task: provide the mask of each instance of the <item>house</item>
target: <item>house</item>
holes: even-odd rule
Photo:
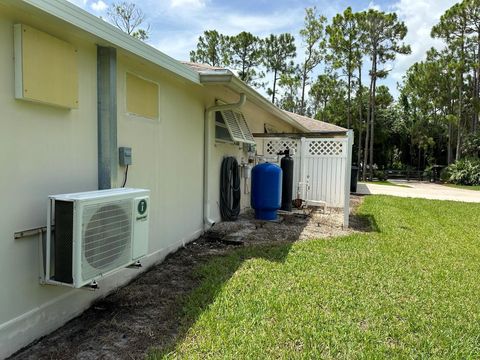
[[[118,164],[118,147],[131,147],[133,162],[128,172],[127,187],[150,189],[149,253],[142,261],[144,269],[161,261],[169,253],[201,235],[205,228],[220,220],[218,205],[220,162],[227,154],[245,162],[254,147],[244,145],[248,141],[233,141],[218,111],[240,112],[251,133],[264,134],[267,127],[278,134],[309,134],[317,122],[282,111],[226,70],[179,62],[64,0],[5,0],[0,3],[0,154],[1,172],[0,183],[0,260],[3,270],[0,274],[0,358],[6,357],[32,341],[52,331],[82,312],[95,300],[137,276],[141,270],[125,269],[99,280],[99,290],[95,291],[40,284],[39,274],[44,262],[39,255],[45,234],[47,199],[48,195],[121,187],[127,170]],[[345,136],[347,130],[335,127],[325,132],[330,135]],[[254,138],[258,154],[263,152],[265,138]],[[242,209],[249,206],[249,195],[242,197]]]

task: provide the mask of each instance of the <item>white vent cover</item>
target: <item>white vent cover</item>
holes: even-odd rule
[[[244,115],[240,112],[232,110],[220,111],[233,141],[238,142],[251,144],[255,144],[254,138],[247,125]]]

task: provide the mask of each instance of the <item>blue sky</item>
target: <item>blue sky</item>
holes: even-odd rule
[[[144,0],[134,2],[147,14],[147,21],[151,27],[150,39],[146,42],[178,60],[188,60],[190,51],[196,47],[198,37],[204,30],[215,29],[224,34],[233,35],[243,31],[248,31],[262,37],[272,33],[290,32],[297,38],[298,61],[302,61],[303,51],[298,31],[303,27],[304,8],[315,6],[319,12],[329,19],[350,5],[355,12],[373,7],[385,11],[396,12],[401,20],[405,22],[409,30],[405,42],[412,46],[412,54],[398,57],[396,61],[387,66],[391,71],[388,78],[381,82],[389,87],[393,95],[398,96],[397,83],[411,64],[424,58],[426,50],[433,46],[442,47],[441,41],[430,38],[430,29],[447,9],[457,1],[451,0],[341,0],[241,0],[226,1],[212,0]],[[95,15],[104,17],[111,0],[68,0]],[[370,64],[365,64],[365,80],[367,80],[367,68]]]

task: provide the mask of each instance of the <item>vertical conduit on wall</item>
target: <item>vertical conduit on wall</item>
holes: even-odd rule
[[[116,48],[97,46],[97,81],[98,133],[98,189],[109,189],[117,186],[117,169],[118,165],[117,154],[117,111],[116,70],[117,72],[116,52]]]

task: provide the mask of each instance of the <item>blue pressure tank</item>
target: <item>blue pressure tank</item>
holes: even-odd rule
[[[277,165],[268,162],[256,165],[252,170],[251,181],[251,205],[255,210],[255,215],[256,219],[265,220],[277,220],[277,210],[281,207],[282,189],[282,169]]]

